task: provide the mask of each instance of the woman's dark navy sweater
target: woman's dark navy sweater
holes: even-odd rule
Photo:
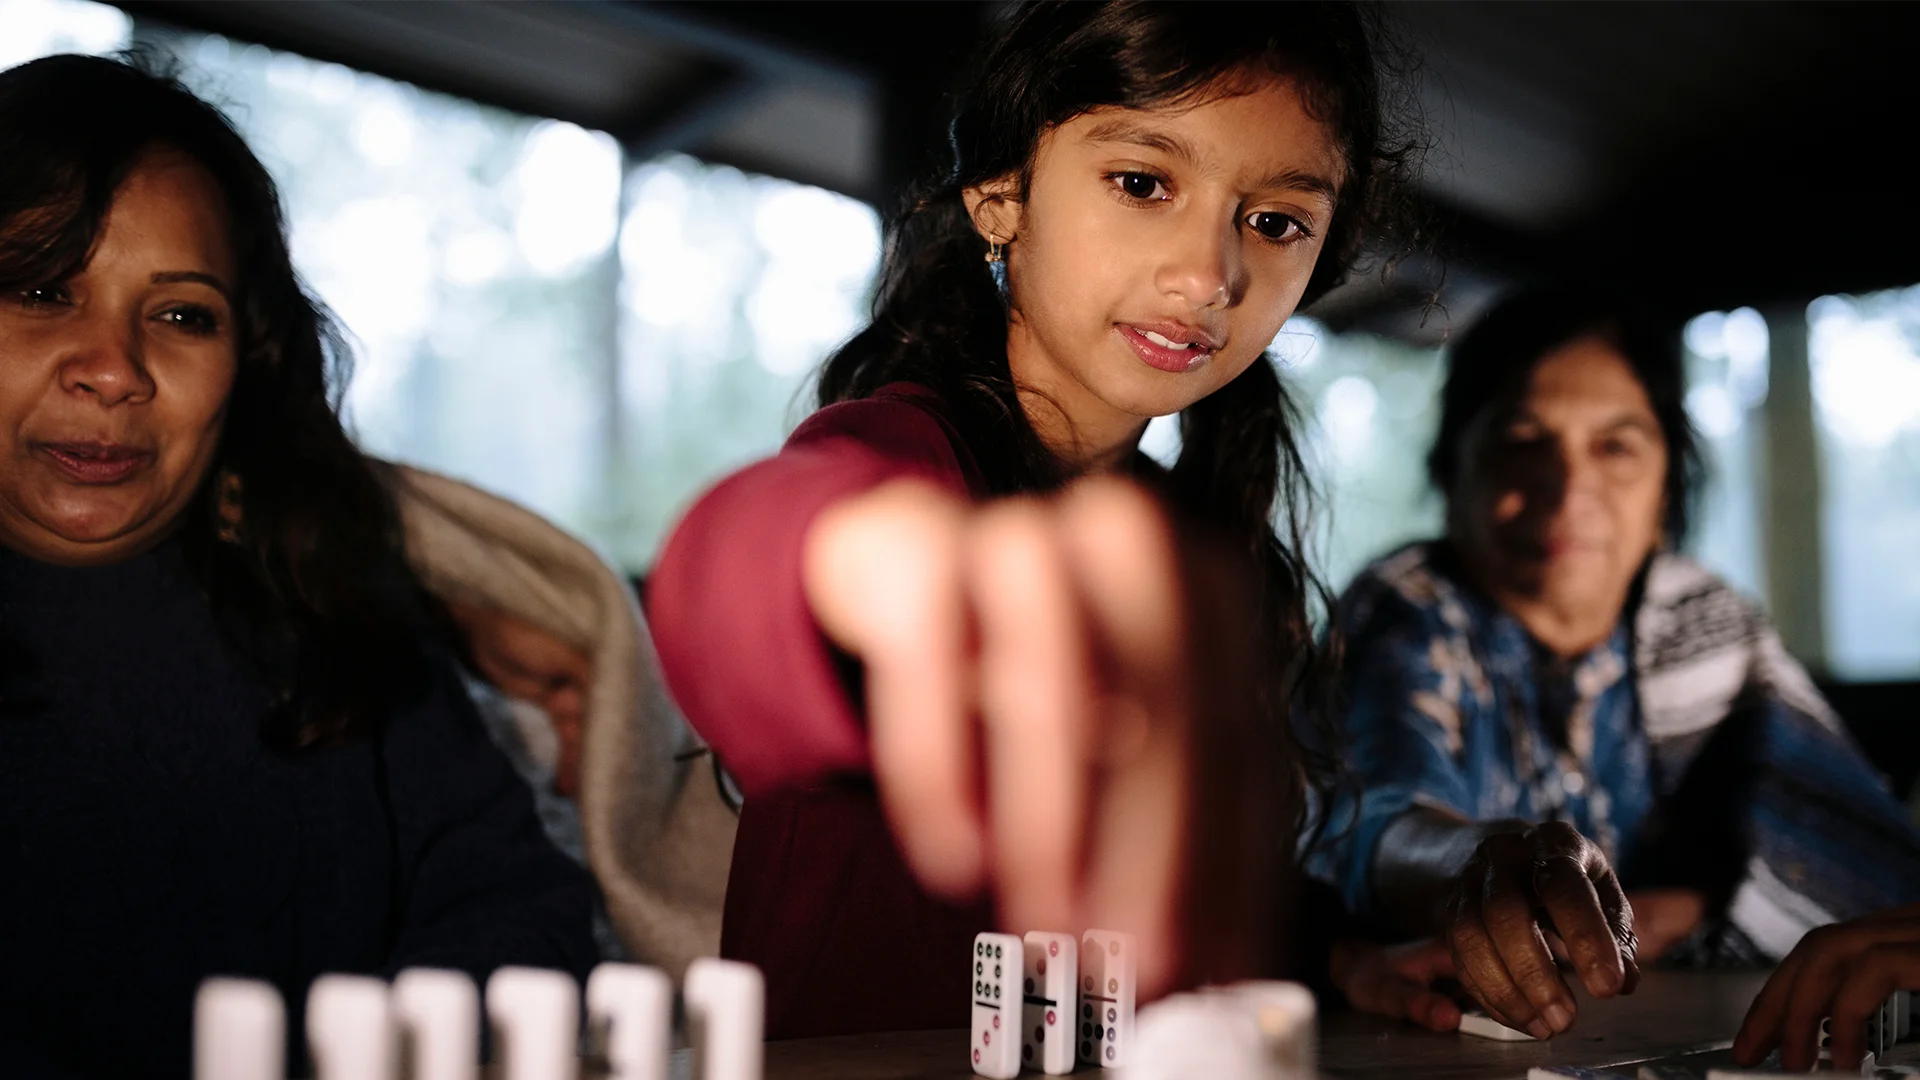
[[[479,979],[506,963],[561,968],[582,977],[593,962],[591,880],[544,839],[524,786],[485,734],[450,661],[441,664],[427,698],[393,718],[382,735],[334,749],[293,753],[270,750],[260,737],[268,691],[224,643],[208,605],[186,575],[178,550],[167,546],[119,565],[82,569],[51,567],[0,549],[0,1033],[0,1076],[184,1076],[190,1064],[192,998],[201,978],[221,973],[276,983],[289,1004],[288,1028],[301,1029],[307,984],[326,971],[386,974],[414,965],[461,968]]]

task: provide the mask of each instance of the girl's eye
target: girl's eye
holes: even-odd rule
[[[1115,173],[1112,178],[1124,194],[1133,199],[1143,201],[1153,201],[1166,198],[1161,180],[1150,174],[1134,172]]]
[[[210,335],[218,331],[220,325],[218,317],[209,307],[193,304],[183,304],[167,308],[158,313],[156,318],[163,323],[197,335]]]
[[[1251,214],[1247,220],[1248,226],[1269,240],[1282,241],[1290,241],[1309,235],[1300,221],[1286,214],[1268,211]]]

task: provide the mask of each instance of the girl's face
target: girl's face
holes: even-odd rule
[[[1066,413],[1064,434],[1036,415],[1042,435],[1070,460],[1118,456],[1131,446],[1148,418],[1177,412],[1216,391],[1258,359],[1299,302],[1322,248],[1343,176],[1342,154],[1330,130],[1310,116],[1292,85],[1273,79],[1256,91],[1172,109],[1098,109],[1048,131],[1038,147],[1025,200],[1013,189],[997,201],[983,188],[968,193],[982,231],[1011,241],[1006,252],[1011,301],[1009,360],[1019,384],[1040,392]]]
[[[238,363],[231,294],[235,276],[223,201],[214,179],[198,164],[178,153],[159,150],[135,166],[113,199],[87,265],[75,276],[0,297],[0,544],[43,561],[77,566],[118,561],[146,549],[169,530],[209,472]]]

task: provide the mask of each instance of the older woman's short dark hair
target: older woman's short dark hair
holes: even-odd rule
[[[1687,534],[1692,500],[1706,471],[1701,449],[1685,408],[1686,383],[1679,324],[1652,315],[1642,305],[1600,289],[1563,285],[1519,292],[1500,301],[1450,347],[1440,426],[1427,461],[1430,480],[1451,501],[1459,480],[1466,433],[1487,410],[1509,407],[1521,396],[1540,361],[1557,348],[1584,337],[1597,336],[1612,344],[1628,363],[1647,394],[1668,448],[1665,527],[1669,540],[1677,543]]]

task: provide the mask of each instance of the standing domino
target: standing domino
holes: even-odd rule
[[[765,980],[758,969],[747,964],[704,957],[693,960],[687,971],[683,992],[690,1026],[696,1030],[695,1049],[698,1080],[761,1080],[762,1075]]]
[[[317,1080],[393,1080],[397,1072],[397,1043],[388,985],[377,978],[331,974],[318,977],[310,987],[306,1013],[306,1031]]]
[[[1126,1064],[1134,1026],[1136,965],[1133,938],[1125,933],[1089,929],[1080,942],[1080,1061],[1111,1068]]]
[[[522,967],[504,967],[495,971],[487,981],[485,996],[486,1010],[494,1032],[494,1058],[500,1065],[500,1080],[575,1080],[578,1069],[579,994],[572,978],[562,972]]]
[[[602,963],[592,971],[585,989],[589,1031],[604,1054],[611,1077],[617,1080],[666,1080],[671,1044],[673,990],[668,977],[658,969],[633,964]]]
[[[214,978],[203,981],[196,994],[194,1016],[194,1080],[284,1080],[286,1040],[284,1005],[276,989],[266,982],[228,978]]]
[[[970,1059],[976,1074],[1000,1080],[1015,1077],[1021,1068],[1020,1045],[1014,1027],[1021,1015],[1021,1001],[1016,989],[1024,967],[1022,939],[1008,934],[982,933],[976,936],[972,965],[972,1021],[970,1029]]]
[[[1075,1062],[1074,1011],[1077,976],[1077,942],[1072,935],[1031,930],[1023,938],[1023,963],[1022,1064],[1056,1076],[1073,1072]]]
[[[476,1080],[479,1072],[479,993],[470,977],[460,971],[411,967],[395,978],[392,991],[393,1010],[407,1049],[403,1073],[411,1080]]]

